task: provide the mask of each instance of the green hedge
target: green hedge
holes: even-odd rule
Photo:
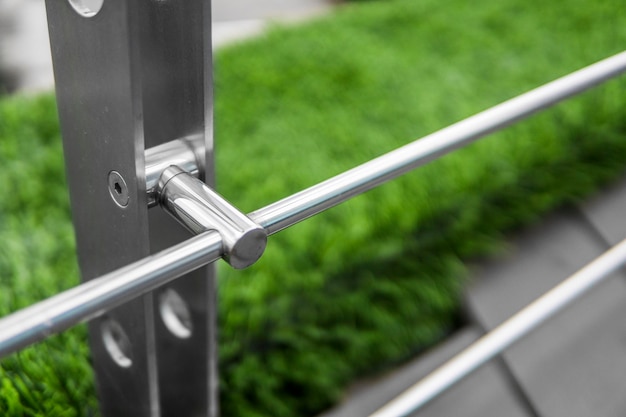
[[[267,252],[258,264],[242,272],[220,267],[220,363],[223,416],[311,416],[340,398],[344,387],[353,379],[402,361],[445,335],[459,322],[458,301],[464,277],[463,260],[498,252],[504,233],[533,221],[548,210],[579,199],[624,170],[626,163],[625,81],[620,79],[480,142],[270,238]],[[626,42],[626,9],[619,0],[570,0],[566,5],[535,0],[487,0],[472,4],[459,0],[394,0],[341,7],[338,13],[297,28],[275,28],[265,36],[219,52],[216,59],[216,125],[218,188],[243,211],[248,212],[545,82],[619,51]],[[1,315],[77,283],[53,99],[43,98],[0,100],[0,158],[3,168],[0,190],[10,190],[14,199],[0,199],[0,311]],[[96,408],[82,326],[1,362],[0,414],[8,416],[85,416]]]

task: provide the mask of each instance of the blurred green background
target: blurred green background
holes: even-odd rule
[[[243,272],[219,266],[221,408],[223,416],[312,416],[336,402],[349,382],[396,365],[436,342],[464,323],[459,304],[465,276],[464,261],[497,254],[505,235],[556,207],[579,200],[626,169],[626,105],[623,95],[626,80],[618,79],[272,237],[262,260]],[[583,1],[487,0],[472,3],[459,0],[387,0],[357,2],[339,7],[335,13],[296,27],[275,27],[260,37],[219,51],[215,65],[215,107],[218,189],[245,213],[254,210],[511,97],[622,50],[626,40],[626,10],[620,0]],[[0,98],[0,189],[7,198],[0,198],[0,314],[5,314],[79,283],[54,96]],[[0,361],[0,416],[85,416],[98,415],[84,327],[78,327]]]

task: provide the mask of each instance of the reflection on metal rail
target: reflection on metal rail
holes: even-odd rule
[[[249,214],[249,218],[272,234],[429,162],[451,151],[609,79],[626,71],[626,52],[623,52],[526,93],[402,147],[312,187]],[[192,270],[215,261],[223,255],[222,238],[217,232],[209,231],[156,254],[90,281],[15,313],[0,320],[0,357],[8,354],[71,326],[97,316],[138,296],[148,292]]]
[[[626,51],[551,82],[447,127],[348,171],[250,214],[251,218],[264,227],[272,234],[379,185],[486,135],[499,130],[511,124],[618,75],[626,71]]]
[[[589,290],[605,280],[626,263],[626,239],[611,249],[491,331],[432,373],[369,417],[404,417],[415,411],[507,348],[573,302]]]

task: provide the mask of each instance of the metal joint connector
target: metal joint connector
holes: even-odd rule
[[[153,207],[157,205],[157,187],[159,179],[164,170],[170,166],[175,165],[196,178],[203,178],[204,174],[204,165],[200,162],[205,160],[205,152],[204,139],[202,135],[193,135],[170,141],[148,149],[145,153],[145,168],[146,186],[148,201],[148,207]]]
[[[224,259],[232,266],[237,269],[245,268],[255,263],[261,256],[265,249],[267,241],[267,231],[249,218],[201,181],[176,166],[170,166],[163,171],[158,182],[156,193],[158,202],[165,210],[184,226],[197,235],[210,230],[216,230],[222,236]]]

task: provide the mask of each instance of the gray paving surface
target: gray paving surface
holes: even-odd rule
[[[609,244],[614,245],[626,237],[626,191],[626,177],[623,177],[589,200],[580,206],[583,213],[593,226]]]
[[[497,262],[489,262],[481,267],[475,268],[472,274],[476,282],[467,289],[467,302],[476,319],[486,328],[491,328],[500,323],[604,252],[605,246],[600,244],[595,236],[589,233],[589,228],[582,221],[581,217],[574,212],[569,210],[553,214],[530,230],[525,231],[509,243],[505,254],[499,258]]]
[[[411,416],[459,416],[614,417],[626,415],[626,272],[622,270],[595,288],[509,349],[498,359],[491,362]],[[439,348],[353,393],[341,404],[323,417],[366,416],[389,401],[395,392],[400,393],[478,337],[480,333],[477,329],[491,329],[552,288],[613,245],[626,238],[626,175],[576,208],[561,210],[548,216],[539,224],[511,239],[503,255],[473,268],[473,283],[467,288],[466,303],[472,324]]]
[[[44,0],[0,0],[0,78],[11,90],[29,93],[52,90],[54,85],[45,11]],[[268,22],[277,20],[285,22],[296,21],[328,12],[339,1],[331,0],[212,0],[213,44],[215,48],[243,39],[260,34],[267,26]]]
[[[323,12],[339,2],[331,0],[212,0],[213,21],[217,22],[237,20],[261,19],[286,18],[308,15]]]
[[[626,276],[621,273],[605,282],[507,351],[503,357],[522,388],[541,416],[622,416],[626,410],[626,397],[622,394],[626,383]],[[508,256],[477,271],[481,279],[468,290],[468,304],[477,321],[489,330],[500,323],[608,249],[583,216],[571,211],[561,211],[512,241]]]
[[[488,364],[411,416],[416,417],[458,416],[471,417],[498,416],[504,409],[508,417],[531,417],[517,394],[511,385],[507,376],[499,362]],[[354,390],[346,401],[319,417],[345,417],[369,415],[432,371],[440,364],[451,358],[480,337],[482,331],[475,327],[467,327],[430,352],[378,380],[367,383]]]

